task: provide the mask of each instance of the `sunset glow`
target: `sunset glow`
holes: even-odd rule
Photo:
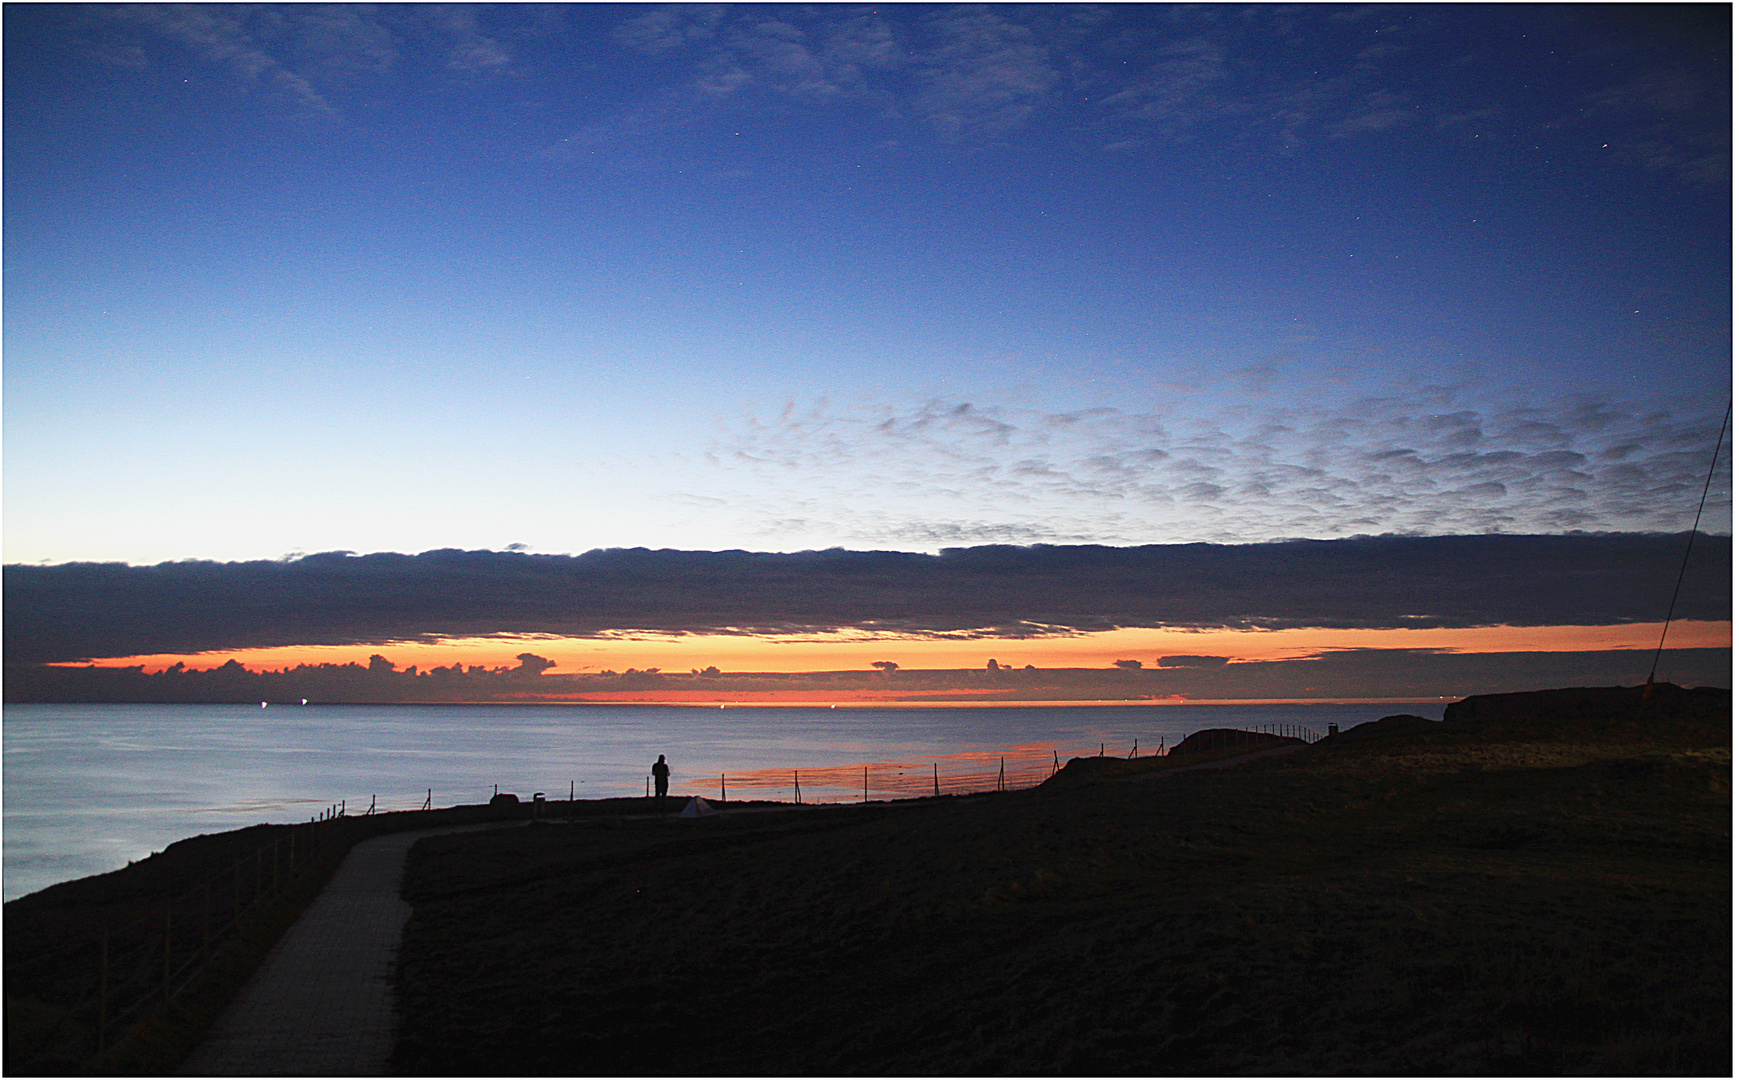
[[[1105,668],[1120,660],[1139,660],[1146,669],[1165,656],[1227,656],[1231,662],[1282,660],[1342,649],[1430,649],[1464,653],[1567,652],[1654,648],[1662,636],[1659,623],[1608,626],[1492,627],[1416,629],[1301,629],[1276,631],[1132,629],[1027,639],[940,637],[924,638],[848,633],[782,638],[741,635],[619,635],[595,638],[505,637],[358,646],[298,646],[178,655],[162,654],[96,660],[96,667],[141,667],[152,673],[179,663],[196,670],[218,667],[232,659],[253,671],[278,670],[302,664],[367,663],[371,654],[383,655],[400,670],[414,666],[422,670],[456,663],[489,668],[515,665],[518,654],[530,652],[556,662],[552,672],[566,674],[655,668],[672,672],[714,667],[731,672],[811,672],[865,669],[881,660],[912,669],[983,668],[991,658],[1004,666],[1050,668]],[[1732,623],[1724,621],[1675,621],[1667,640],[1671,648],[1723,648],[1732,645]]]

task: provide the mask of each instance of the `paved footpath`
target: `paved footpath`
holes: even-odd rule
[[[403,929],[413,909],[399,896],[408,849],[423,836],[503,827],[494,823],[396,833],[361,842],[354,847],[326,887],[286,933],[178,1072],[188,1076],[385,1075],[395,1043],[397,1023],[394,968]]]

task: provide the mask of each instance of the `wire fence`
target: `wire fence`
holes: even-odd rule
[[[1105,744],[1040,747],[1029,746],[990,751],[972,751],[936,756],[928,760],[889,761],[790,768],[770,768],[684,777],[672,784],[672,796],[746,800],[787,801],[804,804],[919,798],[1032,788],[1050,778],[1073,757],[1112,756],[1126,758],[1167,755],[1172,748],[1161,737],[1156,737],[1144,751],[1139,739],[1124,747]],[[1325,734],[1297,724],[1267,724],[1205,732],[1198,742],[1207,752],[1251,744],[1250,735],[1271,735],[1313,743]]]
[[[1133,738],[1128,744],[1033,744],[923,756],[911,759],[713,771],[673,770],[668,794],[673,798],[701,797],[713,801],[766,801],[810,805],[858,801],[879,801],[1026,789],[1043,783],[1074,757],[1162,757],[1175,748],[1160,734],[1147,741]],[[550,813],[571,813],[577,801],[653,796],[655,778],[648,772],[630,781],[593,778],[590,784],[566,777],[547,792],[520,784],[515,799],[536,798]],[[1301,724],[1275,723],[1197,732],[1195,746],[1209,752],[1250,744],[1251,735],[1272,735],[1312,743],[1326,734]],[[431,809],[435,792],[429,789],[417,794],[369,795],[366,813]],[[479,791],[485,800],[514,785],[495,783]]]
[[[702,797],[712,801],[758,801],[815,804],[916,798],[1024,789],[1040,785],[1073,757],[1160,757],[1175,749],[1162,734],[1125,743],[1030,744],[920,756],[909,759],[719,770],[672,770],[669,791],[670,798]],[[619,764],[612,777],[564,778],[541,789],[532,784],[496,783],[475,787],[481,802],[509,789],[519,801],[536,800],[545,804],[546,812],[568,814],[577,802],[653,796],[655,779],[649,772],[622,779]],[[1326,735],[1302,724],[1276,723],[1196,732],[1195,747],[1209,752],[1247,744],[1250,735],[1273,735],[1311,743]],[[356,800],[362,814],[432,809],[436,790],[426,789],[412,793],[371,794]]]
[[[67,934],[45,949],[36,941],[16,966],[8,949],[8,1027],[23,1037],[8,1039],[8,1056],[20,1052],[15,1067],[27,1068],[50,1061],[73,1062],[98,1056],[124,1038],[153,1006],[173,1000],[245,929],[253,915],[309,874],[330,839],[322,825],[343,815],[342,806],[336,805],[302,825],[272,827],[273,839],[224,862],[222,871],[206,875],[196,886],[166,897],[119,899],[99,930]],[[15,989],[20,996],[34,992],[35,1015],[19,1024],[11,1014]]]
[[[340,820],[391,812],[436,810],[433,787],[420,795],[370,796],[367,808],[352,811],[344,799],[299,826],[271,826],[273,839],[239,856],[192,888],[167,898],[131,902],[97,934],[70,935],[55,947],[30,950],[29,961],[6,965],[9,983],[52,985],[55,1004],[38,1002],[56,1015],[45,1018],[39,1009],[25,1039],[8,1039],[8,1056],[22,1050],[15,1067],[88,1061],[121,1041],[154,1005],[170,1002],[197,978],[249,924],[250,918],[313,871],[321,855],[340,839],[329,826]],[[724,802],[763,801],[806,805],[924,798],[1033,788],[1058,773],[1072,757],[1162,757],[1172,750],[1161,736],[1144,751],[1138,739],[1127,746],[1014,747],[934,756],[926,760],[868,762],[685,775],[669,792],[677,800],[697,796]],[[1252,735],[1270,734],[1313,742],[1325,736],[1301,725],[1263,725],[1203,733],[1197,744],[1209,751],[1252,745]],[[535,793],[531,812],[570,815],[578,812],[577,781],[569,781],[568,800],[545,800],[543,791]],[[8,1028],[15,1030],[12,991],[8,989]],[[651,776],[647,776],[643,793],[651,794]]]

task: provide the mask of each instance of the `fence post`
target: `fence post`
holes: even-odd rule
[[[939,765],[933,761],[933,775],[934,795],[939,798]]]
[[[97,1031],[97,1045],[99,1055],[104,1050],[107,1020],[110,930],[105,921],[102,938],[99,987],[99,1021]]]
[[[1005,790],[1005,769],[1006,761],[1005,757],[999,757],[999,772],[997,784],[997,790],[1001,791]]]
[[[794,796],[796,805],[802,805],[800,781],[797,769],[793,771],[794,780]]]
[[[863,772],[863,789],[864,791],[863,800],[866,804],[868,801],[868,770],[866,765]]]
[[[726,802],[726,795],[725,774],[721,772],[720,782],[721,784],[721,790],[720,799],[721,803]]]

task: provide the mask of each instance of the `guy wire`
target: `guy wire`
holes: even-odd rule
[[[1689,558],[1714,472],[1717,466],[1720,450],[1723,444],[1732,408],[1732,400],[1730,396],[1701,497],[1677,578],[1660,639],[1645,686],[1652,689],[1660,655],[1663,650]]]

